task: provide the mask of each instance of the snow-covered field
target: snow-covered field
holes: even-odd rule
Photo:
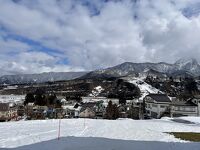
[[[200,143],[193,143],[185,142],[175,138],[171,135],[170,135],[165,132],[196,132],[200,133],[200,124],[186,124],[174,122],[167,118],[159,120],[133,120],[125,119],[112,121],[108,120],[76,119],[65,119],[61,120],[61,139],[57,141],[58,134],[58,130],[59,120],[48,120],[26,121],[14,122],[0,123],[0,148],[15,148],[16,150],[23,149],[47,149],[52,150],[56,148],[58,150],[71,149],[78,150],[81,146],[83,150],[94,149],[130,149],[136,145],[136,149],[144,150],[146,145],[146,149],[150,150],[154,150],[160,146],[165,145],[166,149],[175,149],[180,150],[184,148],[196,150],[200,147]],[[103,147],[99,147],[99,143],[104,143]],[[193,118],[186,118],[186,120],[196,120]],[[78,141],[80,145],[76,145]],[[198,120],[200,120],[199,118],[195,118]]]

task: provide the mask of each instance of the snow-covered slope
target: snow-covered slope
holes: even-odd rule
[[[144,78],[129,77],[125,77],[127,78],[123,78],[125,79],[129,82],[135,85],[140,89],[141,93],[141,98],[140,96],[139,100],[143,101],[144,97],[149,94],[151,93],[155,94],[156,93],[162,93],[162,92],[155,88],[145,82],[144,83]]]
[[[168,119],[158,120],[117,120],[113,121],[107,120],[75,119],[62,119],[61,122],[61,137],[75,136],[76,137],[93,137],[94,139],[98,137],[103,138],[115,139],[128,140],[132,140],[144,142],[144,141],[165,142],[184,142],[175,138],[171,135],[170,135],[165,132],[200,132],[200,126],[198,125],[183,124],[174,122]],[[48,141],[53,139],[57,139],[58,133],[58,128],[59,120],[46,120],[42,121],[39,120],[35,121],[26,121],[16,122],[0,123],[0,148],[12,148],[36,143],[44,141]],[[88,145],[88,147],[95,149],[95,144],[98,145],[98,144],[94,142],[93,145]],[[169,143],[169,145],[173,146],[177,143]],[[69,144],[70,147],[74,147],[73,143]],[[112,143],[110,143],[110,148],[106,149],[112,149]],[[58,144],[56,149],[61,150]],[[63,143],[61,144],[67,144],[67,140]],[[51,146],[48,150],[53,150]],[[59,143],[54,141],[55,145]],[[36,149],[37,147],[34,148],[34,144],[32,149]],[[145,150],[141,149],[136,147],[136,149]],[[51,145],[51,141],[49,144]]]

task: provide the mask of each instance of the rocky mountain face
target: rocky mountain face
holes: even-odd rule
[[[126,62],[124,63],[110,68],[99,70],[94,71],[87,74],[82,77],[86,78],[103,77],[120,77],[130,75],[135,75],[139,74],[146,75],[150,74],[158,76],[179,76],[183,75],[196,77],[194,76],[200,76],[200,66],[196,59],[180,59],[173,64],[169,64],[164,62],[156,63],[138,63]]]
[[[33,74],[29,74],[11,75],[5,75],[0,77],[0,84],[25,84],[38,83],[42,83],[52,81],[50,82],[54,81],[69,80],[77,78],[82,76],[86,74],[88,72],[47,72],[49,73]]]

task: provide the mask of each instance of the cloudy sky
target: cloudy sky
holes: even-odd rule
[[[185,57],[192,57],[200,60],[200,5],[199,0],[0,0],[0,75],[5,74],[36,73],[54,71],[78,71],[98,69],[115,65],[128,61],[133,62],[145,62],[149,61],[154,62],[165,61],[171,63],[180,58]]]

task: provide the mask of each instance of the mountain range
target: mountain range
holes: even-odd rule
[[[5,75],[1,77],[0,78],[0,84],[20,84],[41,83],[52,81],[70,80],[78,78],[80,79],[95,78],[103,78],[118,77],[122,77],[132,75],[138,75],[145,76],[150,75],[159,76],[187,77],[196,77],[200,76],[200,66],[197,60],[195,59],[180,59],[173,64],[165,63],[166,62],[152,63],[148,62],[144,63],[140,63],[126,62],[116,66],[104,69],[97,70],[90,72],[53,72],[37,74],[32,74],[10,75]]]
[[[173,64],[165,63],[166,62],[152,63],[148,63],[150,62],[144,63],[138,63],[126,62],[116,66],[105,69],[98,70],[91,72],[90,72],[82,77],[83,78],[106,77],[118,77],[132,75],[140,74],[141,75],[146,75],[150,74],[158,76],[171,76],[175,77],[179,76],[188,77],[193,77],[200,76],[200,66],[197,60],[195,59],[180,59]]]

